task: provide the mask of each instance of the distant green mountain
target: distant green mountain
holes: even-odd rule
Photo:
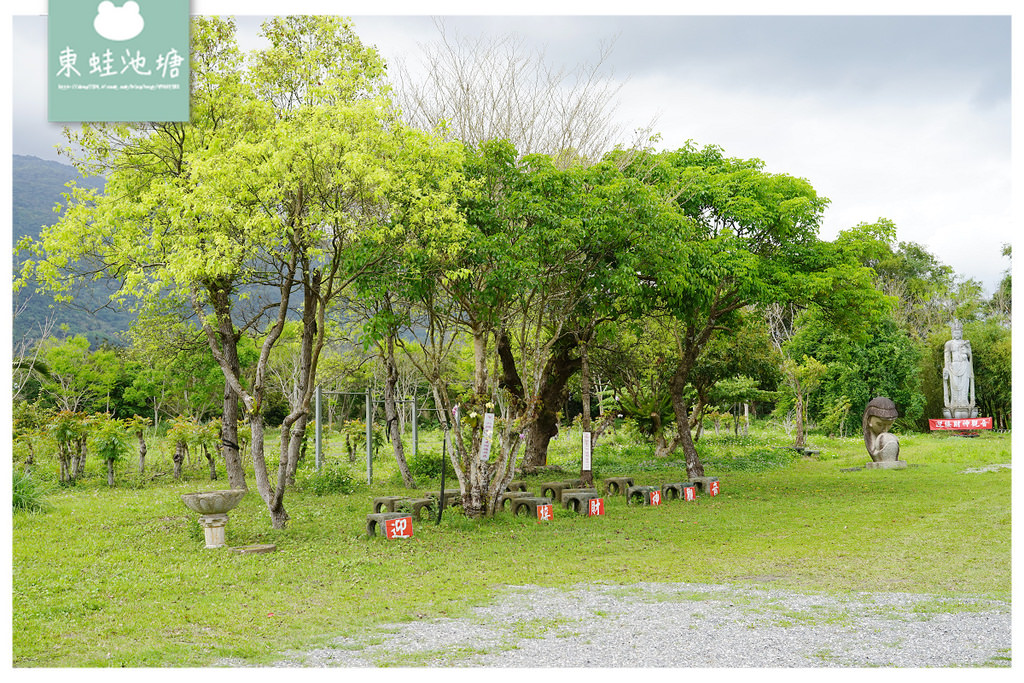
[[[105,340],[117,343],[128,328],[132,319],[129,313],[102,308],[107,299],[109,283],[100,282],[81,294],[74,305],[54,303],[51,297],[35,293],[29,288],[24,289],[13,298],[13,338],[15,345],[25,338],[38,339],[40,329],[52,314],[56,323],[52,332],[55,336],[86,335],[94,345]],[[82,178],[73,166],[30,156],[14,155],[12,173],[12,246],[16,246],[24,236],[38,238],[43,227],[54,224],[59,218],[53,207],[63,203],[62,194],[68,191],[67,182],[74,181],[81,187],[102,189],[103,178]],[[16,253],[13,256],[15,273],[24,257]]]

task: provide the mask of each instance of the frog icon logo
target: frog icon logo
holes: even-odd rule
[[[126,41],[138,36],[143,30],[145,23],[139,9],[138,3],[130,0],[119,7],[109,0],[105,0],[98,5],[97,14],[93,22],[94,29],[101,37],[114,41]]]

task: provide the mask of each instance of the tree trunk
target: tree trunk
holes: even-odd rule
[[[581,422],[583,437],[588,443],[580,445],[590,450],[592,456],[593,442],[591,427],[591,408],[590,404],[591,394],[588,351],[586,341],[580,344],[580,374],[582,409],[582,417]],[[593,487],[593,480],[592,465],[585,468],[581,457],[581,473],[580,478],[584,487]]]
[[[147,445],[145,439],[145,434],[143,430],[138,430],[136,434],[139,445],[138,449],[139,453],[139,466],[138,468],[140,477],[144,476],[145,466],[145,459],[147,451]]]
[[[110,459],[106,460],[107,477],[107,481],[108,487],[114,487],[115,483],[114,472],[114,461]]]
[[[71,471],[71,475],[74,480],[84,474],[84,470],[88,449],[86,437],[78,438],[76,453],[72,456]]]
[[[795,417],[795,447],[802,448],[805,446],[804,423],[803,418],[803,400],[801,395],[798,391],[796,394]]]
[[[688,477],[700,477],[705,475],[704,468],[697,453],[694,442],[691,436],[690,428],[688,418],[684,411],[682,420],[678,427],[677,438],[683,449]]]
[[[225,461],[226,471],[230,487],[248,490],[239,443],[239,404],[240,396],[231,379],[239,382],[242,375],[241,364],[238,354],[238,343],[242,335],[234,326],[231,316],[233,284],[229,282],[219,281],[209,283],[207,290],[216,316],[215,339],[210,337],[209,342],[225,376],[225,384],[223,396],[221,427],[221,451]]]
[[[272,527],[276,529],[284,529],[289,517],[283,505],[283,494],[285,482],[282,472],[286,472],[286,462],[280,463],[279,468],[278,487],[273,487],[270,481],[266,463],[265,450],[265,430],[262,413],[255,413],[250,419],[251,443],[255,476],[258,492],[266,505],[271,518]],[[281,458],[286,461],[286,457]]]
[[[211,453],[205,443],[202,446],[203,455],[207,458],[211,482],[217,480],[216,460]]]
[[[282,461],[285,465],[285,481],[287,486],[294,486],[295,479],[305,437],[306,426],[308,422],[308,415],[304,412],[296,415],[290,425],[282,423]]]
[[[180,440],[176,442],[175,451],[173,457],[173,461],[174,465],[173,474],[175,480],[180,480],[182,471],[182,464],[187,453],[187,445],[185,441]]]
[[[569,380],[580,368],[580,357],[572,358],[571,352],[579,346],[574,336],[566,334],[554,343],[551,354],[543,368],[539,391],[535,404],[536,418],[527,430],[526,449],[523,458],[523,469],[547,466],[547,453],[550,441],[558,432],[558,413],[567,398]]]
[[[401,436],[401,430],[395,395],[398,378],[397,365],[394,352],[394,336],[390,332],[386,341],[386,351],[384,355],[386,378],[384,385],[384,401],[386,422],[388,434],[401,475],[406,488],[415,489],[417,485],[409,469],[405,456]]]
[[[221,426],[221,449],[225,463],[226,472],[230,488],[247,490],[248,486],[246,481],[241,451],[239,444],[238,412],[239,398],[229,384],[225,383],[223,402]]]
[[[481,327],[475,325],[472,330],[473,338],[474,364],[474,382],[473,384],[474,394],[478,396],[484,396],[487,390],[486,353],[487,331]]]
[[[698,351],[692,351],[681,359],[670,381],[671,399],[676,420],[677,433],[674,442],[683,448],[688,477],[704,476],[704,469],[696,450],[694,441],[690,430],[689,407],[684,399],[684,392],[688,379],[688,373],[695,363]]]
[[[60,463],[60,479],[61,483],[69,483],[71,480],[71,465],[70,444],[58,444],[58,455]]]

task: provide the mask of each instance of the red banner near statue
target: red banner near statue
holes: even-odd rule
[[[949,419],[929,419],[930,430],[963,430],[986,429],[993,429],[993,424],[991,416],[986,418],[971,418]]]

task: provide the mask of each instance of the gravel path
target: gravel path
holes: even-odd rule
[[[680,583],[645,583],[622,586],[591,584],[562,589],[511,585],[492,604],[474,609],[468,617],[393,624],[368,631],[357,638],[337,638],[329,647],[306,652],[290,652],[275,666],[292,667],[777,667],[904,667],[1011,666],[1011,609],[1008,602],[895,593],[809,594],[766,588]]]

